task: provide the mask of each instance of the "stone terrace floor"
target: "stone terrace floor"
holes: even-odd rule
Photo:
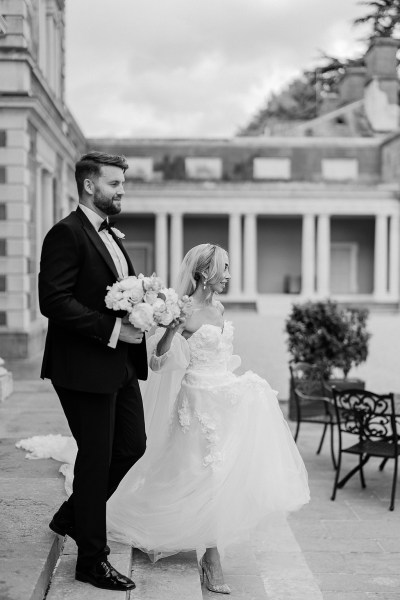
[[[225,576],[232,589],[231,600],[398,600],[400,596],[400,487],[394,513],[388,510],[393,467],[389,462],[382,473],[378,469],[379,461],[373,458],[365,469],[367,488],[362,490],[358,477],[353,478],[337,495],[335,503],[330,500],[334,475],[327,445],[319,456],[315,454],[320,434],[319,426],[303,425],[298,442],[299,448],[308,469],[312,499],[309,505],[285,520],[274,518],[254,535],[247,545],[233,548],[224,559]],[[68,434],[66,421],[50,384],[38,380],[40,357],[6,364],[14,373],[15,391],[0,407],[0,528],[2,543],[0,551],[0,600],[43,600],[54,565],[61,551],[61,559],[48,592],[48,600],[112,599],[118,595],[73,582],[73,571],[75,545],[69,539],[65,544],[50,532],[47,525],[52,513],[64,498],[63,479],[58,472],[59,464],[52,460],[29,461],[24,458],[24,452],[15,448],[16,440],[34,435],[53,433]],[[181,555],[158,563],[154,566],[137,553],[132,558],[129,548],[113,546],[112,558],[127,569],[134,568],[133,576],[139,586],[129,597],[140,600],[192,600],[217,597],[200,586],[194,555]],[[244,357],[244,366],[265,375],[265,363],[279,364],[282,371],[287,370],[287,362],[281,342],[277,353],[264,354],[264,346],[253,315],[244,315],[237,323],[238,340],[237,351]],[[281,329],[281,322],[265,319],[263,335],[277,336]],[[352,457],[347,457],[343,466],[354,464]]]
[[[398,600],[400,593],[400,496],[394,513],[388,511],[392,466],[388,464],[383,472],[378,471],[378,462],[371,460],[366,469],[367,489],[362,490],[358,478],[354,478],[338,494],[335,503],[330,500],[333,478],[333,471],[327,447],[317,457],[315,453],[319,437],[319,427],[304,425],[299,437],[299,446],[309,473],[312,503],[287,519],[274,519],[255,534],[247,545],[233,548],[224,561],[226,579],[232,587],[232,600]],[[65,420],[51,387],[44,382],[16,381],[16,392],[0,406],[1,471],[0,482],[2,509],[0,513],[2,536],[0,579],[0,600],[42,600],[56,559],[61,548],[61,540],[48,531],[47,524],[54,508],[64,499],[63,480],[58,471],[59,464],[52,460],[29,461],[24,458],[24,452],[15,448],[16,440],[36,434],[67,433]],[[195,600],[201,593],[194,556],[179,556],[155,567],[136,555],[133,564],[138,588],[130,597],[142,600]],[[61,562],[51,585],[48,600],[103,599],[103,593],[88,585],[76,584],[73,579],[74,545],[70,539],[65,546]],[[129,550],[116,547],[113,552],[115,562],[128,565]],[[216,597],[203,589],[203,597]],[[107,593],[104,597],[111,599],[115,594]]]

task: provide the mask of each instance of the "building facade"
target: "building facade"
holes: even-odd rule
[[[318,118],[302,123],[280,125],[278,135],[268,129],[263,135],[251,138],[239,137],[227,140],[88,140],[89,147],[125,154],[129,163],[123,214],[119,225],[126,231],[128,248],[135,262],[146,273],[154,269],[173,286],[181,259],[190,246],[206,241],[217,243],[229,249],[232,277],[225,302],[235,305],[250,305],[262,313],[288,310],[292,301],[332,297],[342,302],[399,310],[399,209],[400,148],[397,62],[397,40],[383,38],[375,40],[365,56],[365,67],[351,68],[342,78],[337,96],[327,98]]]
[[[36,288],[41,242],[50,226],[77,205],[73,171],[76,158],[88,148],[126,155],[130,167],[127,171],[123,209],[118,226],[126,235],[125,244],[138,272],[155,272],[173,286],[182,257],[191,246],[205,242],[217,243],[229,250],[232,277],[225,300],[228,305],[253,309],[262,314],[286,314],[293,301],[330,297],[342,301],[399,311],[400,212],[399,191],[400,165],[400,130],[396,60],[397,42],[391,39],[376,39],[365,56],[365,67],[349,69],[342,78],[338,95],[326,98],[319,117],[304,123],[282,124],[278,131],[266,128],[262,136],[214,140],[86,139],[64,104],[64,0],[0,0],[0,231],[0,355],[4,357],[27,357],[40,350],[47,323],[39,313]]]
[[[40,314],[37,296],[37,280],[40,251],[43,237],[54,222],[66,214],[75,201],[74,163],[86,146],[85,138],[64,103],[64,0],[0,0],[0,263],[0,355],[6,357],[25,357],[37,353],[43,344],[47,320]]]
[[[146,272],[154,270],[173,286],[183,254],[193,245],[206,241],[220,244],[229,250],[232,276],[226,301],[232,304],[252,304],[261,311],[279,307],[286,311],[295,296],[299,299],[334,297],[341,301],[397,306],[399,298],[399,204],[397,183],[380,181],[381,140],[306,138],[274,138],[192,142],[89,140],[90,147],[126,154],[131,167],[126,174],[124,207],[119,226],[126,234],[127,246],[136,265]],[[163,179],[157,167],[165,163],[181,162],[184,168],[181,180]],[[247,179],[236,174],[247,169],[251,173]],[[294,169],[301,173],[295,181]],[[140,170],[146,180],[139,181]]]

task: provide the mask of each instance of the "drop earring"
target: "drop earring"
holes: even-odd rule
[[[207,279],[204,277],[203,290],[206,290]]]

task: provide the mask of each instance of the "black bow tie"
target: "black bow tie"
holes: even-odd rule
[[[113,222],[109,222],[107,218],[101,223],[101,224],[98,230],[99,232],[105,229],[110,233],[112,233],[111,228],[116,224]]]

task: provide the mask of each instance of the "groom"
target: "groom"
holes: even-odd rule
[[[121,242],[121,234],[110,225],[108,217],[119,213],[124,192],[124,174],[128,166],[125,157],[90,151],[77,162],[75,174],[79,198],[78,208],[51,228],[43,242],[39,279],[39,296],[41,312],[49,319],[41,376],[51,380],[59,398],[78,448],[74,474],[73,494],[59,509],[50,523],[50,528],[59,535],[68,535],[77,541],[76,579],[104,589],[127,591],[136,587],[132,580],[116,571],[107,560],[109,552],[106,535],[106,502],[130,468],[144,454],[146,441],[142,400],[137,378],[147,379],[147,357],[143,333],[128,323],[124,312],[109,311],[105,305],[106,288],[119,278],[135,274],[131,262]]]

